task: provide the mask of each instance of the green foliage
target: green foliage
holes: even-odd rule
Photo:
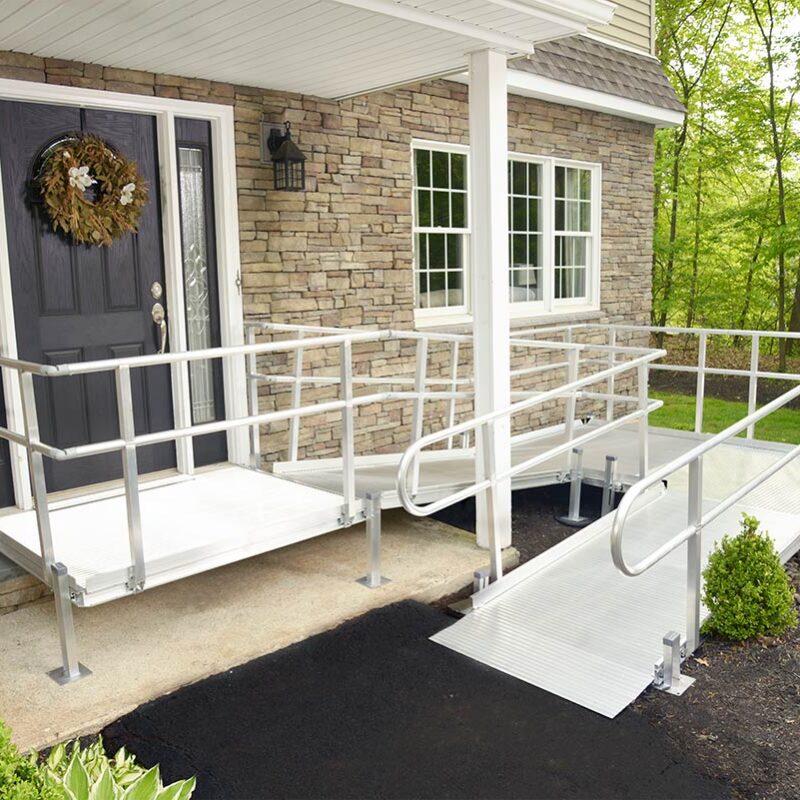
[[[21,756],[11,742],[9,729],[0,721],[0,800],[189,800],[195,788],[196,780],[192,778],[164,786],[161,780],[158,766],[147,769],[137,764],[134,757],[122,748],[110,759],[105,753],[101,738],[83,749],[77,740],[70,745],[60,744],[54,748],[46,759],[40,761],[36,752],[28,756]]]
[[[779,635],[798,623],[791,584],[772,541],[767,534],[759,532],[759,520],[743,513],[740,534],[734,537],[725,536],[709,558],[708,566],[704,572],[705,588],[703,600],[711,615],[704,628],[734,640],[742,640],[765,634]]]
[[[651,391],[649,395],[651,399],[664,401],[664,405],[649,416],[650,425],[694,432],[696,396],[658,391]],[[756,426],[756,437],[760,440],[800,444],[800,409],[782,408],[772,413]],[[748,403],[725,400],[706,396],[704,402],[703,432],[708,433],[718,433],[739,421],[748,414]]]
[[[37,765],[36,755],[26,757],[21,755],[11,741],[10,729],[0,720],[0,800],[62,800],[63,794],[58,788],[48,783]]]
[[[189,800],[195,788],[195,778],[176,782],[165,787],[161,781],[158,766],[146,769],[137,764],[134,757],[123,749],[119,750],[113,758],[107,758],[101,741],[99,740],[83,749],[76,740],[70,747],[58,745],[50,754],[40,768],[49,784],[59,788],[65,800]]]
[[[653,270],[653,318],[656,323],[732,328],[774,329],[800,326],[800,222],[800,54],[796,32],[800,19],[800,4],[792,0],[657,0],[657,49],[666,73],[688,111],[685,126],[657,131],[655,169],[655,224]],[[783,299],[779,302],[779,261],[784,261]],[[778,181],[776,152],[780,154],[782,180]],[[759,22],[769,31],[769,52]],[[770,72],[774,77],[774,91],[770,91]],[[782,305],[785,319],[778,319]]]

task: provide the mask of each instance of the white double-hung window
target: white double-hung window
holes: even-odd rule
[[[521,317],[583,309],[589,310],[599,308],[601,165],[514,154],[509,158],[508,175],[509,197],[509,285],[512,316]]]
[[[414,198],[413,221],[416,308],[419,320],[455,319],[468,313],[469,305],[469,289],[468,260],[469,251],[468,166],[468,148],[435,144],[420,143],[414,146],[413,170]]]
[[[509,240],[509,295],[512,317],[531,317],[599,308],[600,264],[601,166],[597,164],[511,153],[508,164]],[[414,191],[414,251],[416,318],[420,324],[442,324],[469,319],[470,308],[468,148],[428,142],[415,142],[413,153]]]

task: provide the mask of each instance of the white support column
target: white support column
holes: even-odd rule
[[[479,50],[469,55],[470,90],[469,95],[470,165],[470,193],[471,261],[473,274],[474,354],[476,413],[480,415],[507,407],[510,403],[510,375],[508,249],[508,213],[507,170],[508,152],[506,55],[490,50]],[[504,547],[511,545],[511,482],[507,480],[495,486],[492,499],[483,493],[477,497],[477,542],[483,548]],[[499,473],[510,468],[510,421],[505,418],[494,424],[489,446],[483,436],[476,436],[477,448],[492,446],[491,459],[478,454],[476,469],[478,479],[483,478],[483,465],[490,462]]]

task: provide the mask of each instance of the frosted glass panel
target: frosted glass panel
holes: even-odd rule
[[[203,153],[199,148],[179,147],[179,166],[182,250],[188,345],[190,350],[212,347],[206,220]],[[214,420],[216,415],[213,384],[212,361],[190,362],[189,369],[193,423],[201,423]]]

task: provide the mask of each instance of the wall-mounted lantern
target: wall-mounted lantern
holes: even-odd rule
[[[301,191],[305,189],[305,165],[306,157],[300,150],[291,138],[290,122],[286,122],[282,127],[272,127],[267,123],[262,123],[262,161],[266,161],[265,145],[273,165],[274,175],[274,189],[284,191]]]

